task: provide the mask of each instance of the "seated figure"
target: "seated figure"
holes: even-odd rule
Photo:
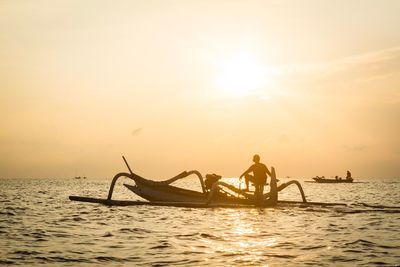
[[[206,174],[206,178],[204,182],[205,183],[205,187],[207,191],[211,190],[211,189],[215,182],[219,181],[219,180],[223,177],[214,173],[212,174]]]

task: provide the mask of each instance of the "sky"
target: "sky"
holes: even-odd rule
[[[400,1],[341,0],[261,1],[93,1],[4,0],[0,5],[0,178],[37,177],[67,178],[78,176],[110,178],[118,172],[127,171],[121,158],[124,154],[135,173],[151,179],[171,178],[182,171],[195,169],[203,173],[217,173],[227,177],[238,177],[252,162],[252,155],[259,154],[266,165],[276,167],[278,177],[344,176],[349,169],[355,179],[400,178]]]

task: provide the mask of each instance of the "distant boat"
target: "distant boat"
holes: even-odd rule
[[[82,176],[75,176],[74,179],[86,179],[86,176],[80,177]]]
[[[353,178],[349,177],[351,178],[342,179],[341,177],[337,177],[333,179],[331,179],[323,177],[317,177],[319,176],[311,178],[316,182],[319,183],[351,183],[353,182]]]

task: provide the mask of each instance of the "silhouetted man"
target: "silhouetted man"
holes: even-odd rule
[[[265,183],[267,179],[267,175],[271,175],[270,171],[268,169],[265,164],[261,163],[260,162],[260,156],[256,154],[256,155],[253,156],[253,160],[254,164],[249,167],[240,177],[240,178],[244,177],[247,189],[248,191],[249,189],[249,182],[253,183],[255,187],[255,191],[254,195],[257,201],[258,202],[262,201],[263,192]],[[253,171],[253,175],[248,174]]]

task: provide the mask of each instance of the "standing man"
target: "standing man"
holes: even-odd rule
[[[244,177],[245,179],[247,190],[249,190],[249,182],[251,181],[255,186],[255,191],[254,195],[257,202],[257,203],[262,201],[263,192],[265,183],[267,179],[267,175],[271,176],[271,174],[265,164],[261,163],[260,162],[260,156],[256,154],[256,155],[253,156],[253,160],[254,164],[249,167],[240,177],[240,179]],[[253,171],[253,175],[248,174]]]

